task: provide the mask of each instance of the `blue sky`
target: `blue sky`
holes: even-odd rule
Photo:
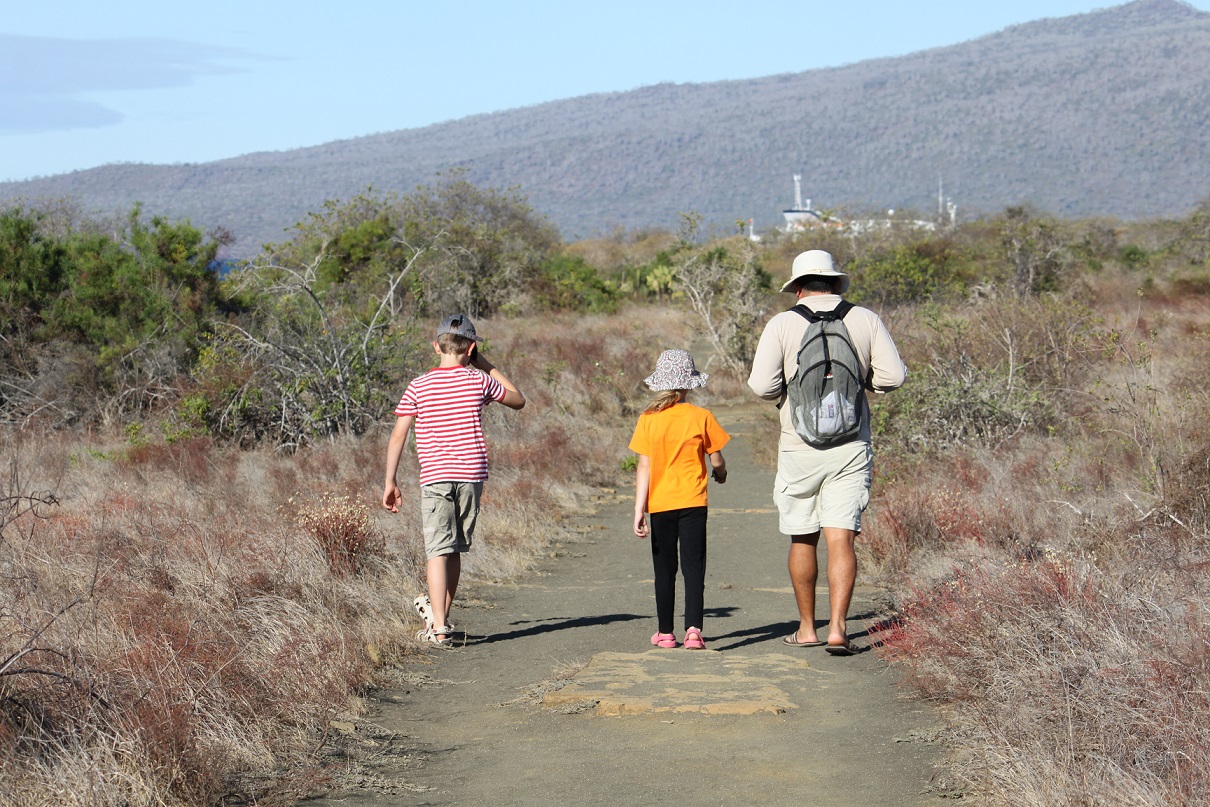
[[[623,91],[660,82],[697,82],[746,78],[832,66],[956,43],[1032,20],[1083,13],[1116,4],[1094,0],[867,0],[826,3],[617,0],[607,3],[377,0],[207,0],[198,4],[142,0],[48,0],[8,4],[0,21],[0,180],[22,179],[121,162],[198,163],[259,151],[284,150],[598,92]],[[1210,11],[1210,0],[1194,0],[1193,7]]]

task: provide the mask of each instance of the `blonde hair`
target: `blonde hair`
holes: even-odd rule
[[[663,391],[648,405],[643,414],[653,414],[664,410],[679,402],[683,396],[687,394],[687,390],[682,389],[680,390],[669,390]]]
[[[448,333],[444,333],[437,336],[437,342],[442,353],[449,355],[461,355],[476,341],[458,334]]]

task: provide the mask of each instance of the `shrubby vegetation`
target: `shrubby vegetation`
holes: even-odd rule
[[[12,207],[0,214],[0,418],[8,423],[34,417],[66,425],[103,419],[117,421],[162,407],[176,398],[178,382],[192,366],[201,343],[223,303],[217,277],[210,267],[223,239],[206,236],[186,223],[172,223],[156,216],[146,223],[137,206],[120,226],[107,231],[88,221],[74,222],[62,233],[43,226],[47,215],[28,208]]]
[[[0,534],[0,794],[22,793],[22,804],[80,803],[217,803],[238,797],[289,800],[328,775],[318,749],[333,720],[357,712],[364,687],[390,680],[392,663],[413,651],[414,615],[400,612],[397,591],[415,589],[422,544],[417,523],[384,522],[364,495],[368,470],[380,466],[384,423],[407,379],[430,364],[432,322],[455,308],[469,312],[532,403],[532,416],[508,419],[489,409],[497,505],[484,515],[494,540],[468,562],[470,575],[502,577],[524,568],[558,530],[553,519],[594,485],[616,482],[629,428],[656,345],[686,344],[713,366],[712,394],[741,399],[747,363],[764,319],[790,301],[774,294],[797,251],[827,248],[853,276],[851,298],[882,312],[912,372],[905,388],[874,403],[879,461],[874,502],[860,546],[865,579],[887,585],[897,610],[875,637],[921,695],[950,705],[955,771],[970,790],[995,803],[1195,803],[1210,783],[1206,562],[1210,398],[1201,391],[1210,347],[1207,205],[1171,222],[1061,221],[1024,208],[934,232],[903,228],[702,239],[690,214],[677,232],[641,231],[568,244],[515,193],[475,188],[457,174],[404,196],[367,193],[328,205],[224,277],[212,268],[227,237],[132,210],[122,221],[96,222],[64,208],[13,206],[0,212],[0,415],[9,470]]]

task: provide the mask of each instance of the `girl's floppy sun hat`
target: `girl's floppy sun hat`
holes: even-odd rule
[[[705,386],[708,374],[696,372],[692,356],[685,350],[674,349],[664,351],[657,360],[655,372],[644,380],[652,391],[664,391],[699,388]]]

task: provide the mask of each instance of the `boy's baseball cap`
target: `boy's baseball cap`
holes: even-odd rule
[[[454,314],[446,317],[441,321],[437,331],[438,336],[448,333],[464,337],[473,341],[477,341],[477,335],[472,322],[465,314]]]

